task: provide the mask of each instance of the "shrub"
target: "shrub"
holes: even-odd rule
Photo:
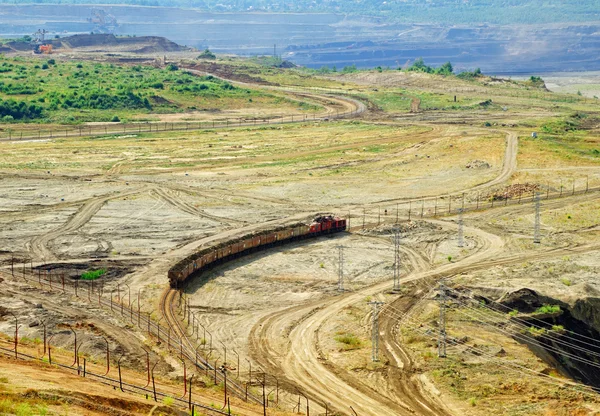
[[[108,271],[105,269],[98,269],[100,270],[90,271],[85,272],[80,276],[81,280],[95,280],[104,275]]]
[[[56,63],[55,59],[50,59],[46,62],[50,65],[55,65]]]
[[[572,285],[572,281],[571,280],[567,278],[563,278],[562,280],[561,278],[561,282],[566,286],[570,286]]]
[[[198,57],[198,59],[216,59],[216,55],[209,50],[210,49],[205,49]]]
[[[41,69],[45,70],[49,69],[49,67],[47,63],[44,63],[41,67]]]
[[[546,330],[543,328],[539,328],[532,326],[528,329],[528,332],[535,337],[542,336],[546,333]]]
[[[173,64],[170,64],[166,66],[166,69],[169,71],[177,71],[179,69],[177,65]]]
[[[111,118],[111,122],[119,122],[121,121],[119,117],[116,115],[115,115]]]
[[[31,104],[21,101],[10,100],[4,101],[0,99],[0,116],[4,121],[8,121],[26,119],[32,119],[41,117],[42,115],[43,108],[36,104]]]
[[[548,314],[557,313],[561,312],[561,309],[559,305],[551,305],[545,304],[534,312],[536,314]]]
[[[334,339],[338,342],[344,344],[344,349],[348,350],[360,348],[362,346],[362,342],[355,335],[348,333],[344,333],[346,334],[341,334],[337,335]]]

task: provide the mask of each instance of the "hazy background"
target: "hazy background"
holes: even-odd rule
[[[136,0],[128,2],[100,1],[105,5],[92,5],[93,1],[66,0],[58,4],[39,2],[32,4],[0,1],[0,36],[4,38],[30,34],[41,28],[51,31],[52,36],[107,31],[120,35],[151,35],[164,36],[178,43],[199,48],[209,47],[216,52],[246,55],[277,54],[296,63],[310,67],[355,65],[359,67],[401,66],[421,56],[428,63],[435,66],[450,60],[457,70],[481,68],[484,72],[510,74],[600,70],[600,1],[582,1],[567,0],[559,2],[525,1],[458,1],[440,0],[428,3],[421,0],[391,1],[360,0],[356,1],[313,0],[275,1],[251,0],[236,1],[226,0]],[[89,21],[94,8],[114,17],[116,24],[107,29]]]

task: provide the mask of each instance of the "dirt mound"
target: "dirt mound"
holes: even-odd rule
[[[466,166],[467,169],[488,169],[491,167],[489,163],[485,161],[479,160],[474,160],[469,162],[468,162]]]
[[[150,36],[136,37],[117,37],[111,34],[81,34],[51,41],[53,45],[56,49],[64,48],[72,49],[81,48],[105,48],[110,49],[117,48],[121,51],[137,53],[153,53],[162,52],[185,51],[190,50],[190,48],[179,45],[163,37]]]
[[[192,65],[185,65],[184,68],[190,69],[207,73],[218,77],[232,80],[240,82],[251,83],[265,85],[270,85],[270,83],[258,76],[253,76],[248,74],[249,71],[241,71],[240,69],[233,66],[211,62],[198,62]]]
[[[526,183],[522,184],[516,184],[510,185],[506,187],[502,190],[492,192],[488,197],[489,199],[498,200],[503,200],[511,198],[517,198],[521,196],[530,196],[534,191],[538,190],[540,186],[537,184]]]

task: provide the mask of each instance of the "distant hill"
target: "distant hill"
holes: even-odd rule
[[[156,53],[194,50],[191,48],[181,46],[163,37],[152,36],[130,37],[117,37],[111,34],[81,34],[57,39],[51,39],[46,42],[51,43],[56,50],[67,49],[91,49],[95,51],[117,51],[139,53]],[[0,53],[7,53],[19,51],[30,51],[32,47],[31,43],[20,41],[10,41],[0,46]]]
[[[195,8],[215,12],[263,11],[270,12],[304,12],[335,13],[378,16],[385,17],[398,22],[413,23],[468,24],[490,23],[495,24],[510,24],[514,23],[525,24],[548,23],[587,22],[600,21],[600,3],[596,0],[564,0],[551,2],[543,0],[439,0],[428,2],[421,0],[355,0],[351,1],[335,0],[296,0],[290,1],[268,0],[91,0],[34,0],[27,3],[36,4],[125,4],[143,6],[158,6]],[[15,0],[0,0],[0,4],[16,4]]]

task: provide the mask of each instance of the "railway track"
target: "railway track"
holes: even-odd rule
[[[175,309],[176,299],[182,292],[168,287],[163,293],[160,299],[159,306],[165,320],[169,328],[175,333],[175,337],[180,340],[180,357],[184,357],[199,370],[207,370],[215,373],[215,368],[206,358],[202,357],[197,354],[197,348],[188,336],[186,331],[181,322],[178,318]],[[246,399],[246,387],[228,378],[227,381],[228,390],[233,392],[236,396],[244,400]],[[262,400],[248,392],[247,397],[249,401],[262,405]],[[216,378],[224,383],[225,377],[220,371],[216,371]]]

